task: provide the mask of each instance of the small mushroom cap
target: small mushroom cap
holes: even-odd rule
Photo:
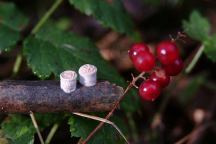
[[[60,78],[63,79],[65,79],[72,80],[77,78],[77,76],[76,72],[71,70],[66,70],[68,71],[65,71],[60,74]]]
[[[96,66],[90,64],[86,64],[82,66],[79,68],[79,74],[84,76],[85,75],[89,75],[93,74],[97,72],[97,70]]]

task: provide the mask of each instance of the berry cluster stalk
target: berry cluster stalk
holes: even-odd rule
[[[120,103],[123,99],[124,97],[133,86],[135,86],[136,81],[144,76],[145,72],[140,73],[137,77],[133,77],[133,79],[130,83],[125,90],[123,94],[116,103],[113,107],[111,111],[108,113],[104,119],[108,119],[112,116],[113,112],[117,109]],[[104,122],[100,122],[95,128],[82,143],[82,144],[86,144],[92,137],[104,124]]]

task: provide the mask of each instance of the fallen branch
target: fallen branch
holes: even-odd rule
[[[0,83],[0,112],[19,113],[29,113],[30,111],[35,112],[84,112],[108,111],[112,109],[115,104],[119,99],[122,94],[123,96],[123,90],[121,87],[113,85],[108,82],[98,82],[95,86],[91,87],[85,87],[78,85],[77,90],[69,94],[64,93],[60,88],[58,81],[5,81]]]

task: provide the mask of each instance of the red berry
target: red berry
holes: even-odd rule
[[[150,75],[150,80],[156,82],[157,83],[163,88],[167,86],[168,86],[168,85],[170,81],[170,76],[166,75],[165,71],[162,69],[158,69]]]
[[[157,46],[156,50],[157,54],[157,56],[160,62],[165,65],[172,63],[174,63],[174,62],[179,56],[179,51],[175,43],[171,41],[164,41],[160,42]]]
[[[138,55],[138,53],[142,52],[149,51],[149,50],[148,46],[144,43],[140,42],[141,43],[135,43],[133,44],[128,52],[130,58],[132,59]]]
[[[164,65],[164,68],[167,75],[171,76],[175,76],[179,74],[183,68],[183,63],[181,58],[177,58],[179,59],[176,59],[173,63],[168,65]]]
[[[142,99],[149,101],[154,101],[160,94],[160,87],[157,83],[153,81],[148,80],[143,82],[142,82],[140,86],[139,87],[139,94]]]
[[[147,52],[141,52],[132,59],[132,61],[135,67],[139,72],[148,71],[152,70],[152,69],[155,65],[155,59],[153,54],[149,52],[145,51]]]

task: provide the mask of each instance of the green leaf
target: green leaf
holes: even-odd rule
[[[1,125],[2,130],[4,131],[5,137],[9,140],[11,144],[33,144],[34,142],[34,135],[36,132],[30,117],[28,116],[20,115],[16,114],[9,116],[9,119],[6,119]],[[64,118],[64,115],[60,114],[40,114],[34,113],[35,117],[40,129],[41,130],[42,130],[52,125],[52,124],[61,122]]]
[[[20,35],[19,33],[22,29],[27,24],[28,20],[15,6],[13,3],[0,3],[0,51],[5,50],[9,50],[16,44],[19,39]]]
[[[84,140],[92,130],[97,126],[98,122],[94,120],[90,120],[88,119],[75,116],[71,116],[69,119],[68,123],[70,126],[70,128],[71,136],[76,137],[82,137]],[[119,144],[124,143],[124,141],[119,135],[116,131],[116,129],[109,125],[105,124],[101,130],[99,131],[101,132],[96,133],[88,143],[91,144]]]
[[[0,24],[0,51],[4,50],[7,51],[11,49],[11,47],[15,45],[19,39],[19,32],[8,27],[4,25]]]
[[[24,55],[26,56],[28,64],[30,65],[34,73],[38,75],[41,78],[48,78],[53,72],[57,78],[61,72],[65,70],[70,69],[77,71],[81,65],[88,63],[92,64],[97,66],[98,70],[98,79],[104,79],[117,84],[121,86],[125,86],[126,84],[124,80],[113,67],[110,66],[100,55],[95,45],[89,39],[79,36],[74,33],[67,33],[49,25],[48,27],[45,27],[33,36],[26,39],[24,43]],[[123,102],[124,109],[131,111],[135,111],[135,106],[137,106],[138,99],[133,98],[134,94],[130,93],[130,96],[127,96]],[[135,105],[131,105],[131,101],[133,101]]]
[[[133,28],[134,28],[132,20],[130,18],[124,8],[122,4],[121,0],[111,0],[113,1],[109,3],[109,2],[102,0],[69,0],[70,3],[76,8],[87,15],[95,17],[101,24],[107,27],[109,27],[113,29],[118,32],[122,33],[126,33],[128,35],[133,35]]]
[[[11,118],[5,121],[1,124],[2,130],[4,131],[6,138],[8,138],[11,144],[33,144],[34,142],[34,136],[35,130],[33,126],[30,118],[29,117],[27,118],[23,116],[19,115],[14,115],[9,117]]]
[[[43,113],[36,113],[34,114],[38,124],[40,128],[40,130],[42,130],[56,123],[59,123],[65,119],[66,115],[62,113],[45,113],[47,114]]]
[[[205,46],[204,51],[208,58],[214,62],[216,62],[216,35],[209,37],[204,43]]]
[[[191,37],[197,40],[202,41],[208,38],[209,33],[210,29],[210,25],[207,19],[203,17],[202,17],[200,13],[196,11],[193,11],[190,16],[190,17],[188,21],[183,21],[183,28],[186,33]]]
[[[43,78],[47,78],[53,73],[58,77],[61,72],[68,69],[72,69],[77,71],[80,66],[87,63],[93,64],[97,66],[99,70],[98,72],[99,78],[104,79],[110,79],[112,82],[123,83],[123,80],[115,70],[104,60],[102,58],[98,52],[98,50],[96,47],[89,39],[81,37],[73,33],[67,33],[57,29],[53,27],[51,28],[46,27],[39,32],[34,35],[36,36],[27,38],[24,43],[24,53],[27,58],[28,63],[29,63],[33,70],[39,77]]]
[[[0,3],[0,23],[5,25],[11,28],[11,29],[18,30],[16,31],[21,30],[22,30],[28,22],[28,20],[16,7],[13,3]]]

